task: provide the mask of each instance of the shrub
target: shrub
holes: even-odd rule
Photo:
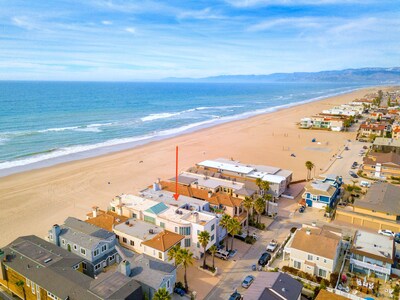
[[[175,284],[175,288],[179,288],[185,290],[183,283],[179,281],[180,282],[176,282]]]
[[[257,241],[251,236],[247,236],[245,239],[245,242],[248,244],[253,244]]]

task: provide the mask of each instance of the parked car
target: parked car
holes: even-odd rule
[[[379,230],[378,232],[379,234],[391,237],[394,237],[395,235],[396,234],[392,231],[390,230],[386,230],[386,229],[384,230]]]
[[[338,159],[342,159],[343,157],[339,155],[337,155],[336,158]]]
[[[258,265],[259,265],[264,267],[268,262],[271,258],[271,256],[268,252],[264,252],[261,256],[258,261]]]
[[[175,293],[181,296],[181,297],[185,295],[185,291],[183,289],[176,287],[174,290]]]
[[[299,212],[302,213],[305,211],[305,206],[301,206],[299,209]]]
[[[253,282],[255,278],[253,277],[255,276],[249,275],[247,276],[246,276],[241,285],[242,285],[243,288],[247,288],[250,287],[250,286]]]
[[[225,249],[219,249],[221,250],[217,250],[216,254],[215,252],[215,257],[216,257],[220,258],[224,260],[228,260],[230,255],[230,253],[229,252],[224,250]]]
[[[352,171],[349,171],[349,175],[354,178],[358,178],[358,175]]]
[[[365,145],[364,144],[363,149],[367,149],[369,148]]]
[[[367,181],[361,181],[360,184],[360,186],[364,187],[368,187],[368,189],[371,185],[372,184]]]
[[[349,149],[350,148],[346,146],[344,149],[344,150],[348,151]]]
[[[396,243],[400,243],[400,233],[396,233],[394,237],[394,239]]]
[[[240,293],[236,292],[234,292],[229,298],[229,300],[239,300],[243,299],[243,298]]]
[[[266,251],[270,252],[274,252],[278,246],[278,245],[277,241],[273,239],[267,246],[266,249]]]

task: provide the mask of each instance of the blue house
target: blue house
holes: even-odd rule
[[[326,206],[332,207],[340,193],[340,188],[343,182],[341,177],[334,175],[323,175],[314,179],[308,183],[305,187],[305,191],[302,196],[305,201],[307,206],[319,208],[323,208]]]

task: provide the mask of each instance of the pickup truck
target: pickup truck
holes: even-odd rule
[[[270,252],[274,252],[278,246],[278,245],[277,241],[273,240],[267,245],[266,250],[266,251]]]

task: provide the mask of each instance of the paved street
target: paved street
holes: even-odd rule
[[[343,158],[339,159],[335,158],[332,164],[325,173],[328,174],[334,174],[338,175],[342,177],[345,183],[350,183],[356,179],[349,175],[349,171],[351,170],[357,173],[358,169],[351,169],[351,165],[356,161],[359,165],[362,164],[363,157],[359,155],[360,150],[362,150],[364,145],[370,147],[370,143],[364,143],[356,141],[351,141],[347,143],[349,150],[344,150],[344,147],[342,147],[340,156]],[[357,180],[360,181],[359,177]]]

